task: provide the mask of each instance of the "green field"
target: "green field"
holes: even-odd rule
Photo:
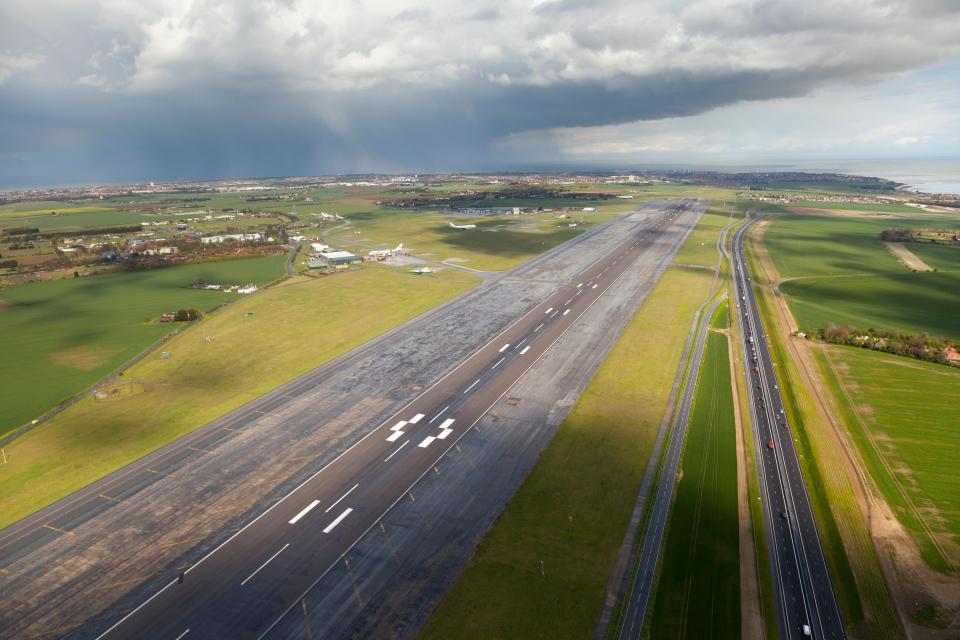
[[[674,261],[681,264],[694,264],[712,266],[716,265],[717,253],[716,245],[721,231],[730,221],[729,207],[716,206],[708,209],[697,226],[691,233],[688,240],[678,252]]]
[[[820,329],[828,323],[851,324],[862,329],[870,328],[931,334],[960,339],[960,299],[953,292],[960,290],[960,270],[949,271],[945,268],[936,273],[914,273],[907,270],[888,252],[878,238],[882,230],[892,225],[891,221],[862,218],[833,218],[789,215],[775,218],[765,233],[764,242],[781,276],[790,279],[779,286],[789,296],[788,302],[800,328],[809,331]],[[934,267],[951,267],[952,248],[912,244],[908,247],[923,259],[929,256]],[[949,222],[924,220],[897,220],[894,226],[951,228]]]
[[[165,348],[172,356],[163,360],[157,352],[126,371],[120,391],[135,391],[115,401],[97,401],[88,397],[5,447],[8,460],[0,488],[0,528],[67,494],[357,346],[476,285],[477,277],[452,270],[417,277],[396,269],[376,266],[321,279],[297,278],[241,299],[169,341]]]
[[[914,243],[907,243],[906,247],[929,266],[940,271],[960,271],[960,247],[956,247],[930,244]]]
[[[662,277],[618,341],[522,485],[482,543],[452,590],[447,594],[424,629],[421,638],[590,638],[603,603],[605,591],[637,496],[647,460],[665,409],[694,310],[707,296],[713,275],[705,270],[670,267]],[[543,560],[545,576],[540,574],[539,562]]]
[[[944,571],[960,565],[960,470],[956,467],[960,456],[960,431],[957,427],[956,405],[960,381],[960,370],[854,348],[829,348],[818,355],[818,361],[869,472],[900,520],[917,540],[924,558],[932,566]]]
[[[0,368],[0,434],[10,431],[43,413],[57,403],[89,386],[177,326],[157,323],[161,313],[182,308],[195,308],[206,311],[238,295],[183,288],[197,281],[237,284],[252,283],[262,285],[282,276],[284,255],[186,265],[148,271],[136,271],[17,285],[0,290],[0,351],[4,356],[5,367]]]
[[[846,202],[814,201],[799,201],[787,205],[792,207],[813,208],[835,210],[842,210],[874,212],[918,214],[918,212],[923,213],[920,209],[903,204],[889,203],[874,204],[870,203]]]
[[[686,437],[674,504],[664,548],[659,580],[652,610],[650,638],[740,638],[739,535],[734,417],[727,340],[724,334],[710,332]]]

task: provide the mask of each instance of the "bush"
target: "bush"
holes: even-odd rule
[[[181,309],[176,312],[175,320],[179,322],[187,322],[195,320],[200,317],[200,312],[195,309]]]

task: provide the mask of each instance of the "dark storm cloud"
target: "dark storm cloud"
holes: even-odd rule
[[[284,3],[185,0],[167,5],[65,4],[62,17],[43,24],[35,4],[9,5],[0,39],[14,48],[0,50],[0,184],[294,174],[327,172],[474,169],[509,165],[494,143],[511,134],[562,127],[586,127],[692,116],[735,103],[802,96],[828,85],[873,82],[955,53],[959,24],[945,2],[923,0],[923,12],[911,3],[870,1],[734,3],[605,3],[559,0],[534,5],[354,2],[335,15],[295,1]]]

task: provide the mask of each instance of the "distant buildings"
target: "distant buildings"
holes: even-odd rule
[[[262,237],[261,233],[256,232],[254,233],[229,234],[206,236],[200,238],[202,244],[218,244],[230,241],[241,242],[260,241]]]

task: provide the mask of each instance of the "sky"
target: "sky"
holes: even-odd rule
[[[401,0],[4,0],[0,7],[0,187],[109,182],[383,172],[495,171],[563,167],[640,168],[667,165],[776,165],[787,162],[917,161],[960,156],[960,0],[533,0],[447,0],[408,2]]]

